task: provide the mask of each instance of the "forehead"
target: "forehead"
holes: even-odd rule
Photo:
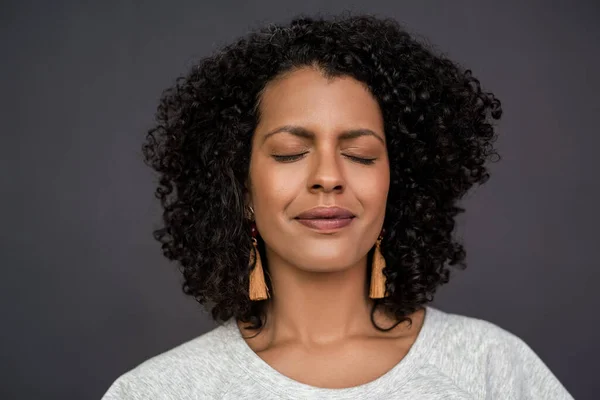
[[[365,84],[347,76],[327,78],[317,69],[307,67],[286,74],[274,80],[267,85],[261,96],[259,105],[260,115],[260,125],[266,128],[285,123],[306,124],[316,124],[325,129],[343,129],[361,127],[383,131],[383,119],[378,103]]]

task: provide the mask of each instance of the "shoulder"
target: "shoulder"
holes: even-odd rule
[[[477,392],[491,394],[493,398],[535,398],[556,399],[571,398],[558,380],[539,356],[525,341],[514,333],[487,320],[438,310],[440,335],[431,355],[431,363],[463,386],[477,388]]]
[[[223,390],[221,376],[227,373],[232,363],[228,361],[226,347],[226,326],[218,326],[210,331],[146,360],[117,378],[102,398],[102,400],[160,398],[167,393],[172,396],[178,392],[189,394],[194,393],[198,395],[213,396]]]
[[[442,357],[448,360],[468,360],[475,363],[480,367],[492,368],[502,363],[508,364],[529,359],[537,356],[527,343],[514,333],[487,320],[438,310],[443,329],[436,348]]]
[[[527,345],[522,339],[512,332],[496,324],[484,319],[437,310],[443,316],[440,318],[443,322],[443,338],[445,343],[451,343],[456,345],[453,350],[459,350],[465,348],[496,349],[500,348],[517,350]]]
[[[447,370],[453,371],[457,374],[467,373],[466,369],[476,365],[479,372],[490,373],[498,364],[515,363],[519,357],[531,357],[532,351],[526,343],[515,334],[487,320],[443,311],[438,309],[433,309],[435,325],[433,328],[437,331],[435,342],[431,344],[432,349],[431,356],[431,364],[441,364]]]

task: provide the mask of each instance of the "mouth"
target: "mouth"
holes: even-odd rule
[[[297,221],[303,225],[316,230],[332,232],[348,226],[356,216],[353,213],[345,209],[337,207],[316,207],[298,215],[295,219]]]

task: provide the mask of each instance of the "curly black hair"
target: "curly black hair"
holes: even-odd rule
[[[373,310],[380,305],[400,323],[424,304],[432,301],[436,289],[449,281],[449,265],[466,268],[464,246],[453,237],[456,216],[465,210],[456,204],[475,183],[482,184],[490,177],[485,162],[501,159],[492,144],[497,138],[492,123],[502,115],[501,102],[491,93],[482,91],[478,80],[471,73],[414,38],[395,19],[347,13],[331,17],[298,15],[287,24],[271,24],[257,29],[199,61],[186,76],[178,77],[173,86],[163,92],[156,114],[156,123],[148,132],[143,146],[144,162],[159,173],[159,183],[155,194],[162,204],[164,226],[153,232],[167,258],[178,262],[184,278],[183,291],[210,310],[214,321],[225,321],[233,316],[257,329],[265,325],[266,301],[250,301],[249,296],[249,257],[252,245],[244,199],[251,152],[251,137],[260,117],[258,102],[267,83],[295,69],[308,66],[318,68],[326,77],[349,76],[366,84],[378,102],[383,114],[390,168],[390,185],[384,223],[385,235],[381,248],[386,261],[387,296],[375,302]],[[264,254],[264,242],[258,244],[268,273],[268,263]]]

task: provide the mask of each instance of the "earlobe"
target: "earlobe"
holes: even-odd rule
[[[244,205],[247,207],[252,205],[252,201],[250,187],[250,182],[248,178],[244,183],[244,185],[242,190],[244,201]]]
[[[250,220],[253,220],[254,216],[253,204],[250,191],[248,190],[246,185],[243,190],[244,196],[244,203],[245,217]]]
[[[249,194],[248,194],[244,196],[244,200],[245,208],[253,211],[253,203]]]

